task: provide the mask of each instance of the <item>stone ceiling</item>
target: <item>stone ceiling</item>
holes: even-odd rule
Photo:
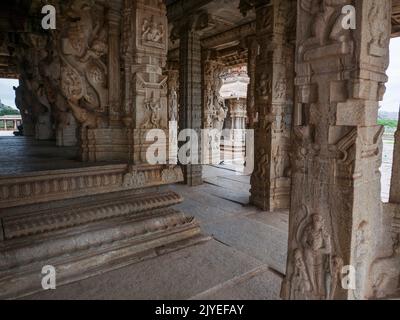
[[[396,37],[400,36],[400,0],[393,0],[393,4],[392,23],[392,36]]]

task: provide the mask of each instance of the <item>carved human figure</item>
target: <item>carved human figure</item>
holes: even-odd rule
[[[160,101],[157,101],[152,95],[152,98],[145,102],[144,108],[146,109],[148,113],[147,118],[143,124],[143,126],[142,124],[143,129],[152,129],[161,128],[161,121],[162,121],[160,113],[161,109]]]
[[[291,278],[291,289],[290,298],[293,300],[306,299],[312,289],[311,283],[307,271],[306,266],[304,262],[302,251],[300,249],[296,249],[293,254],[294,258],[294,271]]]
[[[224,121],[227,115],[227,111],[224,105],[223,101],[220,100],[220,101],[217,111],[216,109],[216,114],[213,121],[213,128],[219,130],[217,131],[222,131]]]
[[[306,264],[312,287],[312,290],[315,297],[321,299],[326,298],[326,288],[325,284],[327,268],[329,268],[329,256],[331,253],[331,239],[325,227],[325,223],[323,218],[320,214],[316,213],[311,216],[311,221],[305,228],[301,238],[301,242],[303,249],[304,259]]]
[[[355,262],[356,276],[356,284],[355,282],[356,287],[353,291],[353,298],[356,300],[364,299],[361,295],[364,290],[365,281],[364,283],[363,279],[365,279],[366,267],[366,259],[368,255],[369,249],[369,239],[367,235],[367,230],[368,222],[364,221],[360,223],[360,224],[356,232]]]

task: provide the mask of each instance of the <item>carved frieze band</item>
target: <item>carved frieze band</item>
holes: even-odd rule
[[[156,194],[146,194],[139,197],[135,197],[131,195],[112,202],[91,204],[85,207],[79,206],[58,211],[51,210],[39,211],[34,214],[15,217],[7,217],[3,218],[4,240],[8,240],[62,229],[122,216],[138,214],[138,213],[170,206],[180,203],[184,200],[178,194],[171,192]]]
[[[178,167],[151,166],[147,165],[130,167],[124,163],[120,165],[96,166],[85,168],[64,170],[60,171],[44,172],[38,172],[11,178],[0,178],[0,208],[4,208],[42,202],[46,201],[72,198],[78,196],[83,196],[149,187],[173,183],[183,181],[182,170]]]

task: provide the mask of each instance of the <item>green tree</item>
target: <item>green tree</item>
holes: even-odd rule
[[[19,110],[17,110],[8,106],[2,105],[0,105],[0,116],[13,115],[18,115],[20,114]]]

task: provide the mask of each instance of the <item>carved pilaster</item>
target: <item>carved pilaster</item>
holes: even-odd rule
[[[372,0],[352,1],[357,13],[357,25],[355,30],[343,28],[344,15],[342,10],[349,0],[323,2],[321,7],[315,8],[306,1],[298,1],[296,65],[296,118],[294,132],[292,191],[289,228],[289,245],[286,278],[282,288],[283,297],[287,299],[362,299],[375,297],[374,286],[380,285],[378,277],[384,273],[376,270],[372,272],[370,266],[378,251],[382,217],[380,194],[380,171],[383,127],[376,125],[378,110],[378,101],[382,99],[384,85],[387,80],[385,72],[388,65],[388,49],[390,33],[391,0],[377,2]],[[356,289],[352,291],[342,287],[343,266],[355,267]]]
[[[166,7],[164,2],[155,0],[149,1],[127,1],[124,4],[123,14],[124,18],[122,51],[124,59],[125,80],[124,115],[123,119],[128,131],[130,150],[130,160],[135,163],[147,163],[146,154],[148,147],[152,142],[146,141],[146,135],[150,129],[162,129],[168,135],[168,112],[167,89],[167,78],[163,73],[166,62],[168,39],[168,27],[166,13]],[[165,149],[165,141],[159,141],[164,145],[160,146]]]
[[[399,121],[397,130],[395,134],[395,141],[393,158],[392,175],[391,180],[390,193],[389,202],[392,203],[400,204],[400,113],[399,116]]]
[[[254,129],[256,124],[258,111],[257,110],[255,101],[256,79],[256,62],[258,54],[259,47],[255,36],[252,36],[247,39],[248,55],[248,74],[250,81],[248,85],[247,98],[247,108],[248,126],[250,129]]]
[[[292,9],[293,1],[273,0],[275,1],[258,1],[256,5],[257,32],[255,37],[259,46],[256,62],[255,75],[256,82],[255,86],[255,109],[258,113],[258,123],[255,129],[255,170],[251,179],[251,202],[264,210],[275,210],[289,207],[290,187],[290,168],[289,153],[291,118],[293,101],[290,83],[293,78],[290,59],[293,59],[287,37],[287,30],[289,13]]]
[[[109,110],[110,124],[118,126],[120,125],[121,114],[120,93],[121,88],[120,83],[121,76],[120,71],[120,45],[121,23],[121,5],[122,0],[114,0],[109,2],[108,0],[109,6],[107,14],[108,30],[108,77],[109,99]]]

